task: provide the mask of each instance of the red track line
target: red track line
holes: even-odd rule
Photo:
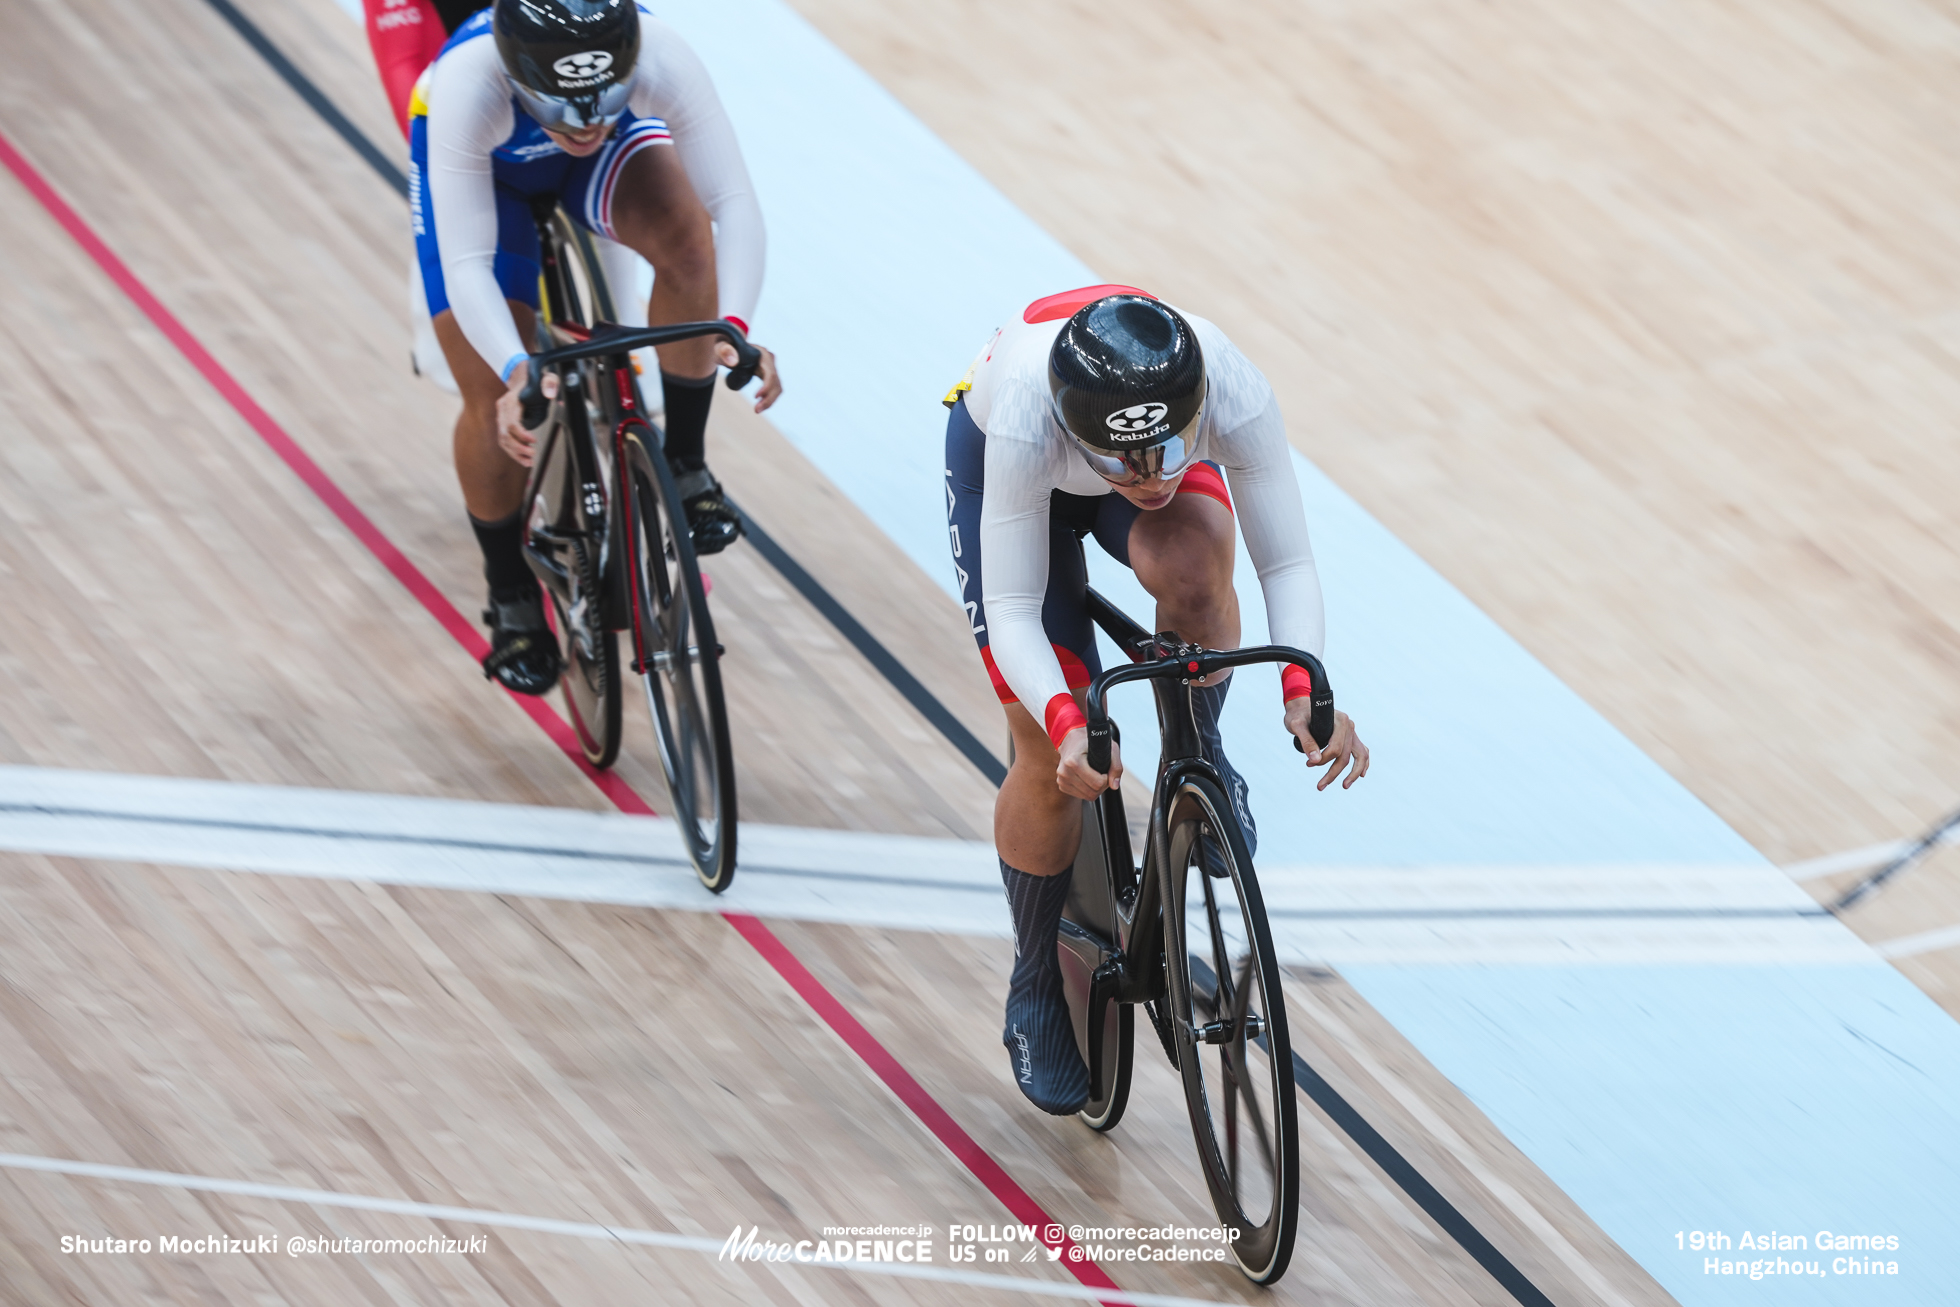
[[[471,656],[479,660],[489,651],[481,634],[394,545],[151,292],[0,131],[0,159],[67,232],[306,485]],[[1080,1254],[1059,1226],[937,1102],[758,918],[730,911],[722,915],[934,1134],[1023,1224],[1034,1225],[1047,1247],[1063,1247],[1063,1263],[1085,1286],[1120,1289],[1094,1262],[1073,1260]],[[589,766],[569,726],[539,698],[510,694],[617,807],[628,813],[654,815],[653,809],[623,779]]]
[[[0,132],[0,158],[28,190],[284,462],[464,649],[479,662],[489,651],[480,632],[370,520],[127,267]],[[512,698],[618,807],[627,812],[654,815],[653,809],[621,779],[590,767],[570,727],[540,698],[510,694]]]
[[[941,1141],[1011,1212],[1018,1222],[1034,1226],[1044,1246],[1062,1249],[1062,1263],[1085,1285],[1096,1288],[1121,1289],[1094,1262],[1088,1261],[1063,1229],[999,1165],[760,920],[748,914],[729,912],[722,914]]]

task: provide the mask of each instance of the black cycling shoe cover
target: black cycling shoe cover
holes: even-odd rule
[[[1246,782],[1232,765],[1223,750],[1219,723],[1225,700],[1234,678],[1228,676],[1223,682],[1208,686],[1193,686],[1190,691],[1203,754],[1219,773],[1226,795],[1236,814],[1245,837],[1248,853],[1257,854],[1257,830],[1249,805],[1249,790]],[[1204,844],[1203,859],[1208,874],[1222,878],[1228,874],[1219,846],[1209,840]]]
[[[682,499],[697,556],[707,556],[721,551],[742,535],[741,517],[724,497],[721,486],[705,466],[684,472],[676,470],[676,487]]]
[[[541,596],[535,589],[531,595],[517,599],[500,599],[494,596],[482,616],[491,629],[492,650],[481,662],[486,679],[494,679],[513,692],[535,696],[547,694],[557,683],[562,667],[562,657],[556,639],[545,622]]]
[[[1042,1111],[1061,1116],[1078,1112],[1088,1103],[1089,1073],[1078,1050],[1065,995],[1057,948],[1058,927],[1072,878],[1072,870],[1040,878],[1000,862],[1015,932],[1016,958],[1007,999],[1003,1043],[1010,1053],[1012,1073],[1023,1094]]]

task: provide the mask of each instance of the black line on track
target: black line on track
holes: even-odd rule
[[[997,757],[809,572],[799,564],[745,512],[741,515],[756,550],[870,662],[876,670],[972,764],[996,786],[1003,783],[1007,770]],[[329,126],[333,128],[399,195],[408,196],[408,177],[229,0],[206,0]]]
[[[747,535],[758,552],[870,662],[900,694],[997,787],[1005,781],[1007,769],[886,647],[855,619],[829,591],[779,545],[753,518],[740,509]]]
[[[1333,1122],[1357,1144],[1428,1216],[1524,1307],[1554,1307],[1553,1303],[1390,1144],[1384,1139],[1336,1089],[1308,1065],[1297,1049],[1293,1051],[1292,1060],[1296,1082]]]
[[[325,828],[218,818],[206,818],[29,803],[0,803],[0,815],[76,818],[112,822],[356,842],[371,844],[442,848],[584,861],[693,869],[690,861],[680,857],[520,844],[390,832]],[[751,874],[774,874],[788,877],[960,892],[997,893],[991,884],[968,885],[916,878],[896,878],[744,862],[743,870]]]
[[[264,34],[258,27],[228,0],[206,0],[316,113],[331,127],[402,197],[408,196],[409,183],[406,174],[350,121],[324,93],[293,64]]]
[[[1446,1198],[1325,1079],[1308,1064],[1297,1049],[1290,1049],[1296,1085],[1422,1210],[1524,1307],[1556,1307],[1551,1301]],[[1203,959],[1191,955],[1193,978],[1216,992],[1217,976]]]
[[[223,831],[455,849],[612,862],[691,867],[689,860],[649,854],[609,853],[587,850],[387,832],[297,826],[288,824],[97,809],[28,803],[0,803],[0,814],[83,819]]]
[[[1304,1091],[1422,1209],[1524,1307],[1555,1307],[1547,1298],[1295,1051],[1292,1055],[1296,1079]],[[978,769],[998,786],[1005,779],[1006,767],[806,570],[744,512],[743,518],[758,552],[844,635],[847,640]],[[207,0],[307,103],[401,195],[407,196],[407,177],[228,0]]]

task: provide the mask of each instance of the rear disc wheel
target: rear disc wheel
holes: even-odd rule
[[[561,686],[568,716],[586,761],[596,769],[605,770],[616,761],[621,742],[622,702],[617,636],[604,628],[601,614],[598,569],[589,549],[580,544],[574,551],[576,572],[570,604],[552,587],[544,587],[549,598],[548,611],[563,659]]]

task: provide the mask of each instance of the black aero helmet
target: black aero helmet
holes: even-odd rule
[[[1093,468],[1108,481],[1122,485],[1178,475],[1193,461],[1207,384],[1201,348],[1189,323],[1169,306],[1144,295],[1122,294],[1101,298],[1081,308],[1063,325],[1049,355],[1049,382],[1055,416]]]
[[[518,104],[545,129],[573,131],[614,121],[626,110],[640,43],[640,16],[634,0],[495,0],[492,21],[494,37]]]

